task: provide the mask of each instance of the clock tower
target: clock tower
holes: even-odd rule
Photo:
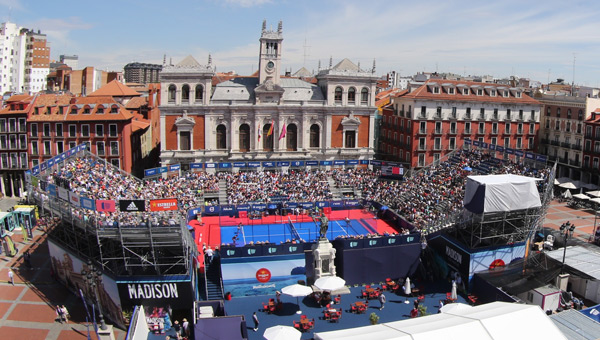
[[[282,21],[279,22],[277,31],[267,30],[266,24],[266,20],[264,20],[262,26],[262,31],[260,41],[259,75],[259,84],[263,84],[269,79],[271,84],[279,85],[280,76],[281,54],[282,48],[282,42],[283,38],[282,33]]]

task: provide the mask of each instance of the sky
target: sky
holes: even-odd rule
[[[283,22],[283,44],[282,67],[293,72],[304,66],[310,71],[317,70],[319,62],[326,68],[331,57],[334,64],[346,57],[365,69],[371,69],[375,59],[377,76],[394,70],[404,76],[422,72],[448,72],[463,75],[490,75],[501,78],[513,75],[543,82],[554,81],[559,78],[582,85],[600,87],[600,1],[464,0],[431,1],[327,0],[176,0],[166,1],[146,0],[94,1],[0,0],[0,20],[13,22],[20,26],[41,31],[47,35],[51,45],[51,58],[57,60],[61,54],[79,55],[79,69],[90,65],[103,70],[119,71],[129,62],[162,63],[164,55],[175,64],[190,54],[202,64],[207,63],[209,53],[218,72],[234,71],[241,75],[248,75],[257,69],[260,34],[263,20],[267,20],[267,27],[276,30],[279,20]]]

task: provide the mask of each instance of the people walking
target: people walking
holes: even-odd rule
[[[29,269],[32,269],[31,259],[30,254],[28,249],[24,254],[23,257],[25,263]]]
[[[10,283],[14,286],[14,274],[11,268],[10,270],[9,268],[8,275]]]
[[[379,296],[379,301],[381,305],[379,309],[382,310],[384,307],[385,301],[386,303],[386,298],[384,294],[382,292]]]
[[[255,333],[257,331],[259,326],[259,322],[258,318],[256,314],[256,312],[254,312],[252,316],[252,317],[254,324],[254,329],[253,329]]]
[[[182,330],[185,337],[189,338],[190,336],[190,332],[189,323],[185,317],[182,321]]]
[[[55,311],[58,318],[58,320],[62,325],[64,317],[64,312],[61,306],[57,305],[56,306]]]
[[[66,305],[62,305],[61,308],[62,313],[65,323],[69,324],[68,323],[69,313],[66,307],[64,306]]]

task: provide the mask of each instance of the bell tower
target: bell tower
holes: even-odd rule
[[[262,26],[262,31],[260,39],[259,78],[259,84],[264,84],[268,79],[272,84],[279,85],[280,76],[281,54],[282,48],[282,42],[283,38],[282,33],[282,21],[279,22],[277,31],[267,30],[266,24],[266,20],[264,20]]]

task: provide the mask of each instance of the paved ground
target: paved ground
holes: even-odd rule
[[[46,234],[37,229],[34,233],[34,239],[24,243],[19,232],[14,234],[13,238],[18,249],[18,254],[13,258],[0,254],[0,338],[5,339],[38,340],[43,339],[56,340],[87,340],[87,322],[81,317],[85,314],[81,299],[71,293],[62,285],[53,281],[50,275],[50,262],[46,240]],[[56,304],[66,305],[73,319],[67,324],[57,323],[54,308]],[[0,202],[0,210],[5,211],[17,203],[18,199],[2,198]],[[29,269],[23,262],[22,256],[26,249],[30,251],[33,269]],[[8,272],[10,267],[15,274],[15,286],[11,285],[8,281]],[[125,338],[126,332],[122,330],[115,330],[116,339],[121,340]],[[96,338],[91,327],[92,339]]]
[[[19,251],[16,257],[12,258],[0,254],[0,334],[2,339],[49,339],[72,340],[79,339],[83,340],[87,338],[87,323],[81,318],[84,314],[81,300],[64,287],[51,279],[49,270],[50,264],[46,242],[46,236],[42,231],[36,230],[33,241],[23,242],[20,233],[14,233],[14,239]],[[594,211],[570,209],[566,204],[555,201],[550,206],[544,227],[558,230],[561,224],[567,221],[574,223],[576,227],[575,235],[578,239],[587,241],[594,232]],[[68,324],[57,323],[54,308],[56,304],[66,305],[73,318]],[[17,203],[18,199],[2,198],[0,202],[0,210],[5,211]],[[29,269],[23,264],[22,255],[28,248],[32,256],[33,269]],[[15,272],[15,286],[7,282],[9,267]],[[115,330],[116,339],[121,340],[125,338],[125,330]]]

